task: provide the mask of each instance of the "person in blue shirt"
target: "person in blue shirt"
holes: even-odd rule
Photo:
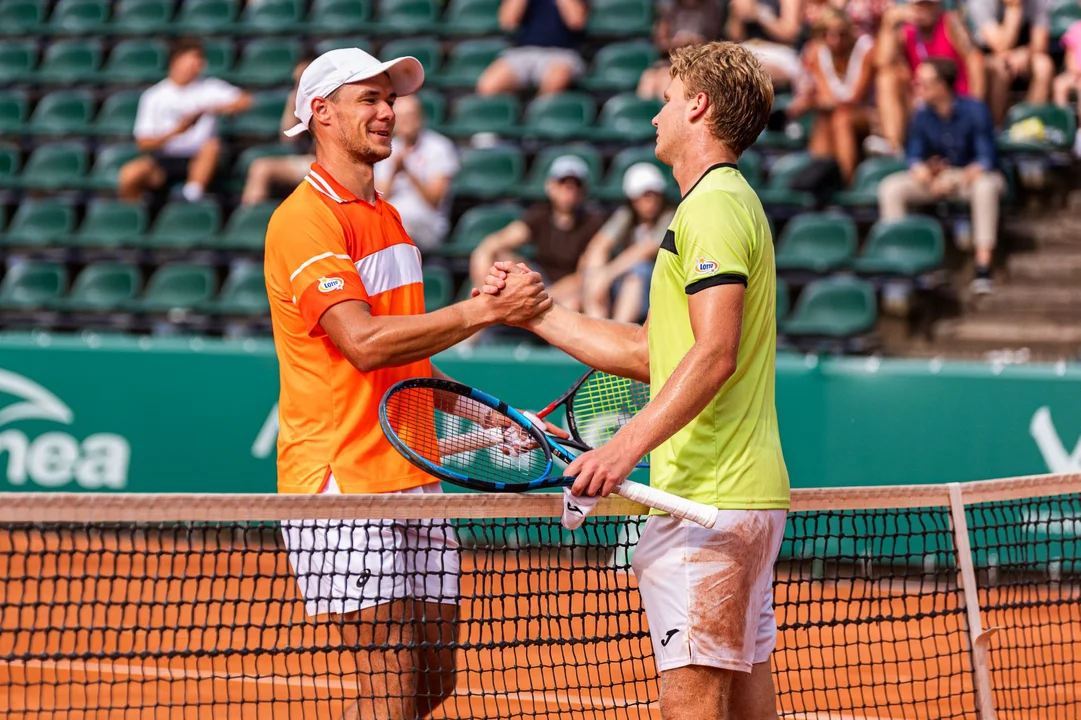
[[[991,291],[991,260],[997,240],[1000,198],[1005,185],[1002,175],[998,172],[993,121],[988,106],[982,101],[956,95],[953,89],[958,69],[952,60],[932,58],[921,63],[916,72],[916,88],[922,103],[910,122],[907,152],[908,170],[888,176],[880,184],[878,192],[880,216],[884,221],[902,218],[909,206],[934,203],[943,200],[962,200],[970,202],[972,221],[971,239],[975,248],[976,276],[971,287],[974,293],[983,294]]]

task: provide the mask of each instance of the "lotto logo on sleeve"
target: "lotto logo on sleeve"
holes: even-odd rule
[[[718,263],[703,257],[698,257],[694,268],[695,274],[707,275],[715,272],[718,268]]]
[[[337,277],[321,277],[319,280],[319,284],[318,288],[320,292],[325,293],[342,290],[344,289],[344,280]]]

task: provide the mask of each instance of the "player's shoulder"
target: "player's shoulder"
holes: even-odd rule
[[[301,232],[315,230],[325,232],[342,232],[341,225],[336,215],[318,195],[316,191],[306,182],[302,181],[298,186],[274,211],[268,225],[266,240],[268,251],[276,242],[287,242]]]

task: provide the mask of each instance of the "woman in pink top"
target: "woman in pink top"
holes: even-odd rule
[[[877,145],[884,153],[901,154],[909,113],[913,101],[912,80],[916,67],[927,58],[941,58],[953,60],[959,69],[955,89],[961,94],[984,100],[986,80],[983,55],[977,50],[963,22],[956,12],[944,10],[940,0],[915,0],[908,3],[891,6],[884,14],[876,46],[877,60],[876,95],[883,138],[877,138]]]
[[[1066,108],[1070,106],[1070,94],[1072,90],[1078,93],[1077,112],[1081,116],[1081,21],[1077,21],[1071,24],[1061,39],[1061,43],[1066,49],[1064,64],[1064,71],[1055,78],[1053,89],[1054,101],[1056,105]]]

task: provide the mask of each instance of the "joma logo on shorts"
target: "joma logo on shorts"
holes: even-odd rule
[[[679,632],[678,628],[667,631],[665,637],[661,641],[662,647],[666,647],[673,636]]]

